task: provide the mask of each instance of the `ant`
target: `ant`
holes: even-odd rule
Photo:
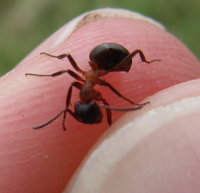
[[[123,71],[127,72],[130,70],[132,63],[132,58],[138,53],[143,62],[147,63],[151,63],[156,61],[160,61],[160,59],[155,59],[150,61],[146,60],[145,56],[141,50],[137,49],[130,53],[127,49],[120,45],[115,43],[104,43],[97,46],[91,51],[89,57],[90,59],[89,64],[92,70],[83,71],[78,65],[74,59],[70,54],[52,55],[45,52],[39,53],[53,58],[62,59],[67,57],[70,63],[74,69],[81,74],[84,78],[80,77],[77,73],[69,69],[60,71],[50,74],[42,74],[26,73],[25,75],[45,77],[55,77],[67,73],[77,81],[72,82],[70,87],[68,89],[65,106],[66,105],[65,109],[63,110],[54,117],[48,121],[38,126],[34,126],[33,129],[37,129],[42,128],[46,126],[55,120],[63,114],[63,118],[62,123],[63,130],[66,130],[65,124],[66,114],[68,113],[72,115],[75,119],[83,123],[88,124],[96,124],[101,122],[103,117],[100,107],[105,108],[107,117],[107,122],[110,126],[112,123],[112,117],[111,110],[125,111],[136,110],[141,108],[149,102],[138,104],[129,99],[124,96],[105,80],[101,79],[101,77],[111,72]],[[129,108],[120,108],[109,106],[109,104],[99,91],[94,88],[97,84],[102,86],[106,86],[118,96],[135,106]],[[74,112],[69,108],[72,94],[72,90],[75,86],[79,91],[80,101],[74,104]],[[101,101],[104,105],[99,105],[94,101]]]

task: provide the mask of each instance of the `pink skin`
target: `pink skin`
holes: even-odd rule
[[[199,171],[200,167],[199,160],[200,152],[199,148],[200,142],[199,127],[200,123],[199,119],[200,109],[200,80],[193,80],[169,88],[159,92],[148,98],[151,102],[151,104],[136,112],[130,112],[117,121],[112,126],[98,142],[84,161],[79,171],[74,177],[69,187],[62,193],[87,193],[98,192],[113,193],[130,192],[144,193],[142,192],[153,193],[157,192],[161,193],[174,192],[189,193],[198,193],[200,188],[199,179]]]
[[[57,119],[56,121],[44,128],[39,130],[33,130],[31,127],[42,123],[48,120],[63,109],[65,101],[67,90],[73,78],[66,74],[55,78],[37,77],[25,77],[26,72],[32,73],[47,74],[68,68],[72,69],[67,59],[59,60],[44,56],[38,55],[42,50],[54,54],[58,54],[70,52],[81,68],[86,70],[89,69],[88,62],[88,56],[91,49],[98,44],[105,42],[114,42],[122,44],[130,51],[138,48],[143,50],[148,60],[159,58],[163,61],[150,64],[141,63],[139,57],[133,58],[133,65],[129,73],[111,73],[103,77],[108,81],[127,97],[131,98],[136,102],[140,101],[160,90],[182,82],[198,78],[200,74],[200,66],[198,61],[182,43],[165,31],[153,25],[146,22],[132,19],[118,18],[109,18],[95,21],[76,29],[69,38],[65,39],[61,43],[54,47],[51,46],[65,29],[63,28],[58,31],[51,37],[43,43],[10,72],[1,78],[0,86],[1,92],[0,101],[1,107],[0,118],[1,116],[0,145],[0,191],[8,193],[12,192],[33,193],[60,193],[66,185],[70,178],[85,156],[88,151],[97,140],[108,128],[105,117],[103,123],[96,125],[91,125],[81,124],[68,115],[66,123],[68,130],[64,132],[61,125],[62,118]],[[153,99],[147,98],[152,104],[140,111],[130,113],[140,116],[150,108],[161,106],[173,100],[178,100],[184,97],[175,97],[179,91],[168,89],[164,95],[158,95]],[[109,89],[97,87],[102,93],[105,98],[114,106],[126,107],[131,106],[112,93]],[[151,135],[147,140],[149,145],[155,145],[158,140],[165,139],[163,146],[168,146],[165,134],[156,130],[155,135]],[[192,82],[183,86],[181,92],[185,96],[190,94],[199,87],[192,87]],[[172,128],[169,135],[179,135],[180,129],[174,128],[169,124],[178,124],[173,121],[164,126]],[[113,112],[113,122],[123,115],[123,112]],[[72,103],[78,100],[78,92],[74,90]],[[155,150],[158,157],[161,152],[161,146]],[[193,155],[196,160],[195,154],[187,154],[183,158]],[[183,153],[192,149],[186,147],[183,151]],[[123,127],[123,119],[118,126]],[[135,154],[137,155],[140,147],[137,147]],[[192,118],[192,116],[184,117],[184,121],[188,118]],[[185,88],[192,88],[190,93]],[[189,137],[182,134],[183,139]],[[173,175],[173,173],[167,173],[167,175]],[[147,183],[155,183],[155,180]],[[197,136],[199,131],[195,130]],[[159,104],[155,104],[158,99]],[[175,148],[173,151],[180,150]],[[174,164],[180,164],[174,161]],[[194,168],[195,171],[200,168]],[[141,141],[141,144],[146,142]]]

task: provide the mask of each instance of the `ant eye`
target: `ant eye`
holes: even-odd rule
[[[105,43],[95,47],[90,53],[89,57],[90,57],[91,62],[95,63],[98,67],[98,69],[103,70],[108,70],[112,71],[113,66],[114,67],[118,64],[126,57],[130,54],[129,53],[127,49],[120,45],[115,43]],[[131,66],[132,60],[131,58],[129,61],[128,59],[126,66]],[[123,69],[123,67],[117,70],[113,70],[114,71],[127,71],[127,69]]]

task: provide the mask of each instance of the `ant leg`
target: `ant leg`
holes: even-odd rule
[[[79,68],[79,67],[73,58],[70,54],[66,54],[56,55],[52,55],[48,53],[44,52],[39,53],[42,54],[52,57],[59,59],[63,59],[63,58],[67,57],[70,63],[75,70],[83,74],[85,72],[83,70]]]
[[[40,125],[32,127],[34,129],[39,129],[44,127],[48,125],[58,118],[61,114],[62,116],[62,112],[63,113],[67,110],[64,110],[59,113],[54,117],[48,121]]]
[[[112,123],[112,114],[110,109],[106,108],[107,121],[109,125],[109,127]],[[109,106],[109,104],[106,100],[102,98],[102,103],[103,101],[104,105]]]
[[[63,114],[63,120],[62,122],[63,130],[66,130],[65,124],[66,114],[68,112],[76,119],[77,119],[74,113],[69,109],[68,108],[70,104],[72,93],[72,88],[75,87],[79,89],[83,88],[82,87],[82,84],[78,82],[73,82],[69,88],[67,94],[66,102],[66,106],[65,110],[64,110],[59,113],[54,117],[45,123],[38,126],[33,127],[33,129],[38,129],[46,126],[51,123],[55,120],[61,115]]]
[[[109,106],[109,104],[102,96],[99,92],[97,92],[97,96],[96,96],[95,100],[102,101],[104,105],[102,106],[105,108],[104,106]],[[112,116],[111,109],[107,108],[106,109],[107,121],[109,125],[109,127],[112,123]]]
[[[71,85],[68,90],[66,100],[66,108],[68,111],[68,108],[70,104],[72,93],[72,88],[75,87],[79,89],[79,91],[82,87],[82,84],[79,82],[74,82],[72,83],[71,84]],[[63,125],[63,130],[66,130],[65,124],[66,116],[67,111],[66,111],[62,112],[64,113],[63,116],[62,127]],[[71,115],[75,118],[76,118],[75,115]]]
[[[109,88],[118,96],[122,98],[128,102],[135,105],[140,105],[140,104],[138,104],[132,101],[124,96],[111,85],[111,84],[104,80],[100,79],[100,80],[99,84],[103,86],[107,86]],[[142,105],[144,104],[141,104],[141,106]]]
[[[65,73],[67,73],[74,78],[79,81],[84,82],[84,79],[82,78],[74,72],[73,71],[68,69],[69,70],[63,70],[50,74],[38,74],[30,73],[26,73],[25,76],[33,76],[48,77],[55,77],[61,75]]]
[[[62,111],[55,116],[53,118],[46,122],[40,125],[32,127],[34,129],[39,129],[44,127],[50,124],[51,123],[64,113],[67,112],[68,112],[76,119],[77,119],[74,113],[74,111],[73,113],[70,109],[66,109]]]
[[[62,111],[50,120],[43,124],[38,126],[33,127],[33,129],[38,129],[44,127],[52,122],[56,119],[63,113],[64,113],[63,120],[63,130],[66,130],[65,124],[66,114],[68,111],[76,120],[76,117],[73,112],[69,109],[68,108],[70,103],[72,91],[72,87],[74,86],[79,89],[82,88],[82,84],[78,82],[73,82],[70,87],[69,87],[67,96],[66,101],[66,109]],[[74,72],[70,70],[62,70],[64,71],[60,71],[52,74],[46,75],[42,74],[38,74],[26,73],[26,75],[37,76],[51,76],[53,77],[58,76],[62,74],[67,72],[68,73],[74,78],[80,81],[84,82],[85,81]]]
[[[105,105],[99,105],[102,107],[106,109],[118,111],[132,111],[140,109],[145,105],[150,103],[149,102],[145,102],[147,103],[138,104],[132,107],[128,108],[115,107],[107,105],[103,104]]]
[[[137,54],[139,54],[140,57],[143,62],[147,63],[151,63],[157,61],[162,61],[159,59],[154,59],[150,61],[146,60],[144,53],[141,51],[143,50],[137,49],[136,50],[129,54],[124,60],[127,58],[129,59],[132,58]]]
[[[66,104],[67,108],[70,104],[70,103],[72,92],[72,88],[75,87],[80,90],[83,86],[80,82],[72,82],[70,87],[69,88],[67,93]]]
[[[140,57],[143,62],[147,63],[151,63],[157,61],[162,61],[159,59],[154,59],[150,61],[147,60],[143,52],[141,51],[143,50],[137,49],[131,53],[127,56],[114,67],[113,66],[112,71],[120,71],[120,70],[122,66],[126,66],[126,67],[124,71],[128,71],[127,72],[130,70],[131,64],[132,63],[131,60],[136,54],[139,54]],[[129,64],[128,66],[126,65]]]

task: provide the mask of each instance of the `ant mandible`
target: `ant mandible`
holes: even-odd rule
[[[124,96],[105,80],[101,79],[101,77],[111,72],[122,71],[128,72],[130,70],[132,63],[132,58],[138,53],[142,61],[146,63],[150,63],[156,61],[160,61],[160,59],[155,59],[150,61],[146,60],[145,56],[141,50],[137,49],[133,52],[129,53],[127,49],[120,45],[115,43],[104,43],[97,46],[91,51],[89,57],[90,59],[89,64],[92,70],[83,71],[77,64],[73,58],[70,54],[52,55],[45,52],[41,52],[41,54],[60,59],[67,57],[70,63],[75,70],[83,75],[84,79],[77,74],[73,71],[69,69],[60,71],[50,74],[42,74],[26,73],[26,75],[45,77],[55,77],[67,73],[75,79],[78,80],[71,83],[71,85],[68,90],[66,100],[66,106],[64,110],[63,110],[54,117],[48,121],[38,126],[34,126],[33,129],[38,129],[46,126],[63,114],[63,118],[62,123],[63,129],[66,130],[65,121],[67,113],[71,114],[75,119],[83,123],[89,124],[93,124],[100,123],[103,117],[102,112],[99,105],[94,101],[100,101],[104,104],[100,106],[106,109],[107,121],[110,126],[112,123],[112,117],[111,110],[127,111],[140,109],[149,102],[138,104],[129,99]],[[97,85],[105,86],[112,90],[115,94],[135,106],[128,108],[118,108],[109,106],[109,104],[106,100],[101,94],[101,93],[94,89],[94,86]],[[80,101],[75,103],[74,108],[74,113],[69,107],[70,104],[72,93],[73,86],[79,90]]]

